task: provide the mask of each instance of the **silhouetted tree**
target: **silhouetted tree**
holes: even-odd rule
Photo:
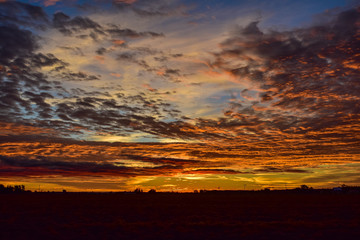
[[[140,188],[136,188],[134,191],[134,193],[143,193],[143,190]]]
[[[7,188],[7,192],[14,192],[14,187],[10,185],[9,185],[5,188]]]
[[[23,185],[16,185],[13,187],[13,191],[16,193],[25,192],[25,186]]]
[[[300,188],[302,190],[309,190],[309,187],[306,185],[301,185]]]
[[[156,190],[155,189],[151,189],[147,192],[150,193],[156,193]]]
[[[26,192],[25,190],[25,186],[23,185],[13,185],[15,186],[9,185],[5,187],[3,184],[0,184],[0,193],[21,193]]]

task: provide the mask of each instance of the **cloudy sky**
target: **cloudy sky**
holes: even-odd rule
[[[0,0],[0,184],[24,184],[29,190],[108,191],[132,190],[138,187],[163,191],[191,191],[195,189],[261,189],[267,187],[279,189],[296,187],[304,183],[315,188],[345,185],[360,185],[360,6],[357,1],[323,0],[319,1],[211,0],[186,1],[174,0],[38,0],[20,1]]]

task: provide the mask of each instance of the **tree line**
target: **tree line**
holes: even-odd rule
[[[0,193],[20,193],[27,192],[24,185],[12,185],[14,186],[10,185],[5,186],[2,184],[0,184]]]

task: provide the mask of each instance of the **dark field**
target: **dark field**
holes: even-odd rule
[[[360,239],[360,194],[350,194],[318,193],[314,194],[296,193],[242,193],[176,194],[167,193],[145,194],[126,194],[44,193],[30,193],[28,194],[0,194],[0,239],[131,239],[270,239]]]

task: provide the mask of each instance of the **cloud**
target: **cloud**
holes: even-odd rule
[[[37,136],[41,135],[49,137],[49,136],[57,134],[55,133],[57,132],[53,130],[55,129],[48,128],[44,128],[28,125],[24,125],[13,123],[4,122],[0,122],[0,136],[5,137],[5,136],[18,135],[28,136],[31,135]]]
[[[129,11],[129,10],[142,17],[166,16],[177,15],[185,15],[187,9],[181,2],[174,0],[169,1],[157,0],[150,1],[142,0],[135,0],[137,1],[129,0],[114,0],[113,3],[120,11]]]
[[[58,2],[62,1],[60,0],[45,0],[44,3],[45,8],[46,7],[54,5]]]
[[[90,174],[101,176],[121,176],[125,177],[144,176],[172,176],[176,174],[250,174],[278,172],[303,173],[307,173],[308,171],[296,168],[277,166],[279,167],[266,166],[259,168],[253,170],[249,168],[240,168],[233,164],[239,159],[237,155],[229,156],[226,160],[212,156],[192,158],[189,153],[195,149],[202,151],[214,151],[214,147],[208,145],[194,144],[152,144],[130,143],[109,143],[77,141],[70,139],[49,139],[34,138],[32,143],[30,137],[22,138],[22,135],[5,137],[6,141],[0,143],[0,147],[2,154],[0,157],[0,170],[4,176],[32,176],[37,175],[48,176],[52,175],[73,176],[82,176]],[[22,131],[23,134],[28,134],[28,131]],[[182,151],[182,155],[175,155],[180,152]],[[47,131],[46,129],[38,129],[40,130]]]
[[[59,75],[63,80],[74,81],[90,81],[99,80],[100,78],[100,76],[90,75],[83,72],[79,72],[75,73],[70,71],[68,72],[64,71]]]
[[[262,30],[257,21],[243,27],[239,26],[208,56],[208,61],[194,59],[192,50],[187,53],[175,54],[162,45],[179,46],[175,52],[180,52],[184,44],[180,39],[173,45],[169,41],[167,31],[151,31],[145,27],[134,27],[125,23],[111,24],[96,15],[68,15],[62,12],[55,12],[51,21],[41,8],[33,8],[24,4],[2,5],[0,32],[0,120],[4,123],[0,132],[9,142],[15,142],[12,151],[10,147],[4,146],[3,156],[11,159],[6,161],[10,168],[22,169],[15,162],[25,163],[23,157],[38,166],[29,166],[34,175],[39,166],[47,175],[51,172],[46,162],[50,161],[56,168],[57,173],[75,174],[77,166],[86,174],[98,168],[103,174],[136,175],[129,163],[157,164],[161,166],[139,171],[139,175],[175,174],[184,172],[204,174],[281,173],[308,173],[300,168],[322,164],[352,162],[359,156],[359,91],[357,81],[359,74],[359,57],[357,53],[359,42],[359,10],[353,9],[339,13],[330,23],[284,31]],[[142,145],[122,147],[88,143],[71,145],[69,140],[62,140],[68,144],[35,148],[32,143],[25,147],[15,143],[34,140],[45,141],[46,135],[49,141],[55,141],[53,136],[81,139],[119,139],[149,141],[187,141],[200,144],[148,146]],[[134,12],[143,10],[154,16],[170,16],[167,7],[178,2],[146,3],[142,1],[137,1],[122,7]],[[86,167],[90,160],[100,159],[104,152],[109,153],[106,164],[98,163]],[[128,161],[127,167],[119,168],[111,162],[122,157]],[[67,157],[85,165],[67,165]],[[43,157],[40,163],[31,158],[30,154]],[[187,101],[191,107],[176,105]],[[256,167],[254,171],[246,171],[245,167],[252,168]],[[68,170],[61,169],[62,165],[68,166]],[[211,81],[220,75],[221,80]],[[206,74],[204,69],[215,75]],[[231,84],[223,81],[231,79]]]
[[[20,152],[14,156],[8,156],[0,155],[0,171],[3,177],[8,176],[20,176],[24,177],[33,176],[47,176],[51,175],[74,176],[94,175],[101,176],[120,176],[127,177],[142,176],[165,175],[172,175],[181,172],[186,167],[200,166],[207,163],[203,161],[189,160],[175,158],[169,158],[165,157],[161,158],[150,157],[138,155],[129,155],[109,156],[109,158],[104,158],[100,161],[96,160],[100,155],[96,154],[92,156],[81,151],[86,150],[80,145],[73,145],[75,152],[69,154],[67,158],[61,155],[57,146],[59,144],[64,144],[63,147],[66,148],[72,146],[67,143],[56,142],[49,144],[44,142],[44,145],[32,145],[23,146],[30,152],[34,150],[41,154],[23,154],[19,156]],[[88,145],[83,145],[87,148],[98,148],[97,144],[89,142]],[[54,149],[46,154],[46,149],[41,149],[46,146]],[[101,148],[111,149],[113,146],[100,145]],[[127,149],[117,145],[116,151]],[[86,151],[89,153],[93,150]]]
[[[97,22],[93,20],[88,17],[76,16],[72,18],[64,13],[62,12],[56,12],[53,16],[52,23],[54,28],[55,28],[59,31],[66,36],[72,36],[76,33],[76,37],[83,39],[89,37],[96,41],[101,37],[122,38],[128,38],[132,39],[143,38],[163,37],[165,35],[162,33],[158,33],[150,31],[140,32],[127,28],[122,28],[115,24],[102,24]],[[113,43],[118,44],[120,40],[112,40]]]
[[[36,43],[35,37],[31,31],[19,29],[17,26],[12,25],[8,26],[0,26],[0,31],[1,29],[0,35],[1,39],[0,52],[0,63],[3,65],[9,65],[11,60],[19,59],[19,62],[23,58],[29,56],[38,46],[37,41]]]
[[[279,172],[296,173],[310,173],[311,171],[304,169],[295,168],[283,167],[284,168],[279,167],[269,166],[265,166],[265,167],[258,169],[254,169],[253,172],[258,173],[270,173]]]
[[[105,163],[83,162],[50,161],[46,159],[42,158],[34,159],[30,159],[22,157],[10,157],[0,156],[1,165],[0,171],[3,176],[9,175],[12,176],[53,175],[71,176],[73,175],[77,176],[86,175],[126,175],[131,175],[133,176],[139,174],[126,167],[117,166],[110,164]]]
[[[115,0],[112,2],[117,3],[119,3],[132,4],[138,0]]]
[[[0,19],[3,24],[20,24],[33,27],[40,28],[44,28],[48,21],[48,17],[44,10],[40,7],[29,4],[24,3],[15,1],[4,1],[0,3]]]
[[[1,25],[0,41],[1,87],[0,93],[1,105],[0,119],[5,120],[11,117],[16,123],[52,128],[64,135],[82,133],[89,131],[117,134],[122,136],[135,131],[158,135],[166,135],[169,130],[178,131],[176,125],[164,122],[162,119],[167,116],[174,118],[180,112],[160,99],[155,100],[141,93],[127,94],[119,93],[110,97],[109,93],[97,92],[94,97],[83,97],[78,95],[94,95],[95,91],[89,92],[80,88],[74,90],[68,89],[58,81],[50,81],[51,78],[74,82],[89,81],[100,81],[102,76],[88,73],[84,71],[72,71],[73,66],[51,53],[43,53],[42,39],[38,33],[29,28],[23,29],[19,16],[14,11],[11,24]],[[95,40],[97,35],[107,37],[111,39],[115,37],[133,38],[158,37],[164,35],[153,32],[139,32],[127,28],[123,29],[116,25],[105,25],[97,23],[89,18],[80,16],[70,17],[60,11],[54,14],[52,25],[48,23],[44,13],[42,22],[49,28],[53,27],[65,35],[70,37],[86,31]],[[130,60],[142,67],[149,68],[145,61],[136,59],[134,55],[151,54],[151,48],[138,48],[133,52],[122,52],[117,59]],[[43,13],[41,8],[34,8],[30,5],[14,3],[4,7],[11,9],[20,9],[36,20]],[[67,46],[59,48],[75,51],[77,55],[84,56],[83,51],[77,47]],[[82,131],[72,131],[79,126]],[[104,54],[105,50],[98,53]],[[105,57],[101,56],[104,62]]]
[[[30,127],[26,126],[23,127],[19,126],[18,135],[11,135],[7,132],[3,132],[2,141],[0,148],[3,156],[12,157],[21,157],[32,158],[41,157],[47,159],[47,161],[103,162],[120,164],[124,160],[134,161],[139,165],[167,166],[167,168],[172,168],[178,172],[188,171],[213,170],[213,172],[225,170],[223,172],[260,174],[269,172],[308,173],[307,167],[312,167],[323,164],[334,164],[347,163],[353,161],[352,157],[347,159],[345,155],[341,155],[335,156],[330,153],[319,157],[319,155],[297,156],[285,149],[280,149],[281,152],[272,153],[270,148],[259,147],[253,150],[251,146],[235,145],[221,146],[208,144],[182,143],[169,143],[165,144],[161,143],[113,143],[99,142],[79,141],[69,138],[57,138],[56,132],[51,135],[51,129]],[[266,154],[258,151],[265,151],[270,150]],[[35,134],[32,138],[30,134]]]
[[[300,141],[317,141],[318,146],[324,146],[326,141],[331,139],[334,145],[345,140],[356,141],[357,131],[349,132],[343,130],[352,128],[354,122],[358,121],[360,116],[358,111],[359,99],[359,91],[356,82],[360,74],[358,66],[360,61],[357,51],[359,44],[359,29],[360,15],[358,9],[351,9],[340,13],[328,25],[318,25],[286,31],[262,31],[258,26],[259,22],[253,22],[244,27],[238,27],[232,32],[232,36],[221,43],[221,51],[214,53],[215,60],[209,63],[216,72],[229,74],[241,87],[243,82],[249,82],[253,89],[239,89],[243,95],[244,100],[234,98],[229,104],[229,109],[224,111],[225,115],[218,127],[232,131],[235,127],[238,137],[247,133],[255,133],[248,136],[256,141],[268,141],[272,145],[277,138],[277,144],[285,144],[287,138],[294,142]],[[244,94],[252,90],[252,98]],[[316,147],[309,143],[308,149]]]
[[[115,38],[120,37],[136,38],[145,37],[162,37],[165,35],[161,33],[152,32],[150,31],[144,32],[138,32],[134,30],[127,28],[123,29],[116,25],[109,25],[109,29],[108,27],[105,31]]]
[[[238,174],[247,173],[247,174],[250,172],[245,172],[229,169],[211,169],[202,168],[193,170],[187,171],[185,171],[184,174]]]
[[[0,27],[1,31],[0,36],[0,62],[2,71],[0,74],[1,79],[0,83],[1,87],[0,94],[1,104],[1,119],[9,119],[9,116],[13,116],[13,121],[23,118],[20,115],[27,112],[31,115],[33,110],[37,110],[38,115],[46,118],[49,116],[46,112],[48,111],[50,106],[46,103],[45,99],[53,97],[49,91],[52,87],[43,74],[37,71],[40,68],[45,66],[64,65],[64,63],[51,54],[34,53],[39,47],[36,36],[31,31],[22,29],[14,25],[4,25]]]
[[[61,12],[58,12],[54,14],[53,19],[53,26],[61,32],[66,35],[70,35],[79,31],[80,30],[86,30],[88,29],[96,31],[101,33],[101,26],[97,23],[90,19],[86,17],[82,17],[78,16],[71,18],[67,15]]]

